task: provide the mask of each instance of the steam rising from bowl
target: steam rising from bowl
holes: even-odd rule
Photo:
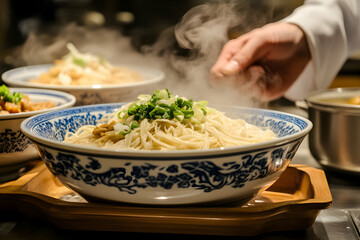
[[[103,57],[113,64],[123,64],[130,65],[135,64],[159,68],[166,73],[165,82],[161,83],[161,88],[175,89],[180,94],[194,98],[195,100],[208,99],[210,103],[223,104],[234,104],[244,106],[260,106],[265,103],[253,99],[260,94],[259,84],[266,81],[261,81],[254,85],[254,77],[244,74],[238,76],[228,81],[223,81],[218,84],[209,84],[209,70],[215,62],[224,44],[230,39],[250,30],[255,27],[263,25],[270,20],[267,13],[257,14],[243,1],[228,1],[203,4],[190,9],[176,26],[164,30],[155,43],[151,45],[143,46],[141,52],[135,50],[132,46],[130,38],[123,35],[117,30],[101,28],[95,28],[89,29],[72,24],[66,26],[58,31],[58,34],[31,34],[24,45],[16,51],[9,61],[11,65],[18,66],[51,63],[65,54],[66,50],[65,45],[69,42],[74,43],[80,51],[93,53]],[[160,87],[155,85],[153,90]]]

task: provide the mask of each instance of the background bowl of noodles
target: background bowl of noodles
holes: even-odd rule
[[[172,150],[165,151],[157,150],[122,150],[110,149],[64,143],[66,132],[74,132],[84,125],[96,125],[104,115],[114,112],[124,104],[116,103],[76,107],[31,117],[22,123],[21,128],[24,134],[30,138],[37,147],[43,160],[50,171],[63,183],[87,199],[93,200],[110,201],[138,204],[163,205],[212,204],[220,204],[233,202],[244,203],[252,198],[275,182],[291,161],[304,137],[308,134],[312,127],[312,123],[307,119],[286,113],[263,109],[232,107],[224,107],[218,108],[232,118],[240,118],[261,128],[267,128],[275,132],[276,138],[268,141],[239,146],[208,149]]]
[[[29,160],[39,159],[39,155],[30,140],[21,132],[20,127],[21,122],[27,118],[35,115],[51,111],[55,111],[63,108],[72,107],[75,103],[75,97],[70,94],[62,92],[43,89],[19,88],[10,88],[10,92],[18,92],[28,96],[32,103],[41,103],[51,102],[55,105],[50,108],[39,110],[5,114],[0,114],[0,171],[1,179],[7,177],[16,176],[18,170],[26,164]]]
[[[155,68],[144,66],[123,66],[127,69],[137,72],[141,77],[139,81],[133,81],[130,77],[119,84],[115,82],[106,84],[96,84],[96,78],[88,81],[92,83],[88,85],[61,85],[48,81],[41,82],[32,81],[39,78],[43,74],[47,73],[49,69],[54,65],[52,64],[44,64],[42,65],[35,65],[16,68],[8,71],[2,74],[2,80],[9,86],[13,87],[50,89],[70,93],[76,97],[76,104],[77,106],[94,104],[120,102],[129,101],[137,96],[139,93],[157,88],[157,85],[163,80],[164,76],[163,72]]]

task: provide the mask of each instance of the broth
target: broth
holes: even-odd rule
[[[328,98],[320,99],[319,101],[328,103],[343,104],[347,104],[360,105],[360,96],[354,96],[356,97],[346,98]]]

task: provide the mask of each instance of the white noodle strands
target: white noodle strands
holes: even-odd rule
[[[269,129],[263,130],[240,119],[231,119],[227,117],[223,113],[214,109],[206,115],[205,123],[199,124],[193,124],[189,122],[184,124],[175,119],[170,120],[168,119],[145,119],[139,122],[139,127],[134,129],[129,133],[124,136],[120,136],[113,130],[109,130],[105,131],[99,136],[93,133],[95,126],[83,126],[75,133],[68,133],[65,138],[64,142],[68,143],[120,150],[126,149],[139,150],[175,150],[208,149],[244,145],[271,140],[276,138],[275,134]],[[117,112],[105,117],[107,123],[124,121],[117,118]],[[134,119],[131,117],[125,121],[129,123]]]

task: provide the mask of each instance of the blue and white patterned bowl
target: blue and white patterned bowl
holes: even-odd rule
[[[9,115],[0,115],[0,175],[8,174],[6,173],[16,171],[20,168],[27,162],[34,159],[38,159],[39,155],[29,139],[21,132],[20,127],[21,122],[28,117],[47,112],[61,109],[71,107],[75,104],[75,97],[67,93],[42,89],[20,88],[10,88],[10,91],[15,92],[20,92],[29,96],[33,102],[40,102],[51,101],[55,104],[54,108],[35,111],[7,114]]]
[[[96,124],[105,113],[113,112],[123,104],[119,103],[77,107],[44,114],[29,118],[22,123],[21,129],[36,145],[44,162],[50,171],[63,183],[86,198],[140,204],[167,205],[200,204],[216,204],[234,202],[244,203],[252,198],[275,182],[291,161],[303,139],[312,128],[312,123],[308,120],[294,115],[270,110],[233,107],[224,107],[220,109],[231,114],[227,116],[234,118],[242,118],[255,125],[269,128],[275,132],[278,138],[270,141],[242,146],[205,150],[138,151],[128,150],[113,150],[68,144],[62,142],[67,131],[75,132],[81,126],[87,124]]]

